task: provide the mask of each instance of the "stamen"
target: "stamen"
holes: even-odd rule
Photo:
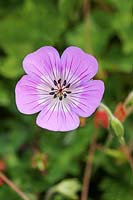
[[[53,95],[55,94],[55,92],[51,92],[48,94]]]
[[[62,100],[62,96],[61,97],[60,95],[59,100]]]
[[[54,85],[57,86],[58,84],[55,79],[54,81]]]
[[[59,81],[53,80],[53,82],[56,87],[51,87],[51,92],[48,93],[51,95],[53,95],[53,99],[54,98],[58,97],[60,101],[64,99],[62,98],[67,98],[67,94],[70,94],[71,92],[72,91],[67,91],[67,89],[65,89],[70,87],[70,82],[68,85],[66,80],[63,81],[63,85],[62,83],[62,79],[61,78],[59,79],[57,80]]]
[[[65,87],[68,88],[70,87],[70,83]]]
[[[72,92],[70,91],[66,91],[67,94],[70,94]]]
[[[59,79],[58,81],[59,85],[61,83],[61,79]]]
[[[66,92],[64,95],[63,93],[64,98],[68,97],[67,96]]]
[[[66,84],[66,80],[64,80],[63,86],[67,85]]]
[[[54,98],[58,97],[57,96],[57,94],[54,94]]]

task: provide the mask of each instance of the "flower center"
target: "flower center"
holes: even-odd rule
[[[54,80],[53,82],[55,86],[56,87],[52,87],[51,90],[52,91],[48,93],[51,95],[53,95],[53,98],[57,98],[58,96],[59,100],[63,100],[62,99],[67,97],[67,95],[71,93],[68,88],[70,87],[70,83],[67,83],[66,79],[65,81],[64,79],[63,83],[61,79],[57,80],[59,81]]]

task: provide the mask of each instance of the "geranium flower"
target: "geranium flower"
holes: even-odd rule
[[[98,64],[96,59],[92,56],[83,52],[80,48],[74,47],[68,47],[63,53],[61,57],[55,48],[49,46],[45,46],[30,54],[25,57],[23,63],[23,67],[27,75],[24,75],[19,81],[16,86],[16,102],[18,110],[22,113],[27,114],[31,114],[35,113],[40,112],[38,116],[36,121],[37,125],[43,128],[54,131],[69,131],[77,128],[80,122],[78,117],[87,117],[91,115],[96,109],[99,105],[103,95],[104,91],[104,83],[100,80],[94,80],[92,79],[97,72],[98,68]]]

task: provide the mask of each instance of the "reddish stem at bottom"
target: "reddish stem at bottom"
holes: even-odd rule
[[[93,138],[93,140],[90,146],[88,153],[88,158],[86,164],[84,175],[83,179],[83,183],[81,196],[81,200],[86,200],[88,199],[89,191],[90,181],[92,169],[93,158],[96,148],[96,142],[97,134],[98,130],[96,128]]]
[[[8,186],[9,184],[9,187],[13,189],[23,200],[29,200],[29,199],[17,186],[4,175],[5,174],[0,171],[0,177]]]

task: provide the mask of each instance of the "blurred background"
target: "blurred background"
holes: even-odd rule
[[[31,200],[64,200],[81,199],[83,180],[88,153],[88,149],[92,149],[96,128],[97,130],[97,145],[92,156],[93,160],[91,174],[91,178],[89,179],[88,198],[82,198],[82,200],[133,200],[133,176],[131,168],[133,168],[133,115],[131,114],[121,119],[118,115],[121,113],[120,102],[124,102],[128,95],[133,89],[133,1],[129,0],[125,1],[115,0],[5,0],[0,0],[0,170],[4,172],[27,196]],[[103,101],[116,114],[124,126],[126,146],[121,146],[113,131],[106,126],[107,122],[106,117],[101,114],[93,114],[89,119],[81,119],[81,125],[77,130],[67,133],[53,133],[37,127],[35,123],[36,115],[29,116],[19,113],[16,107],[14,92],[16,83],[24,73],[22,66],[22,61],[25,55],[45,45],[51,45],[57,48],[61,54],[65,48],[71,45],[76,45],[97,58],[99,63],[99,71],[96,78],[104,80],[106,88]],[[22,200],[10,187],[0,179],[0,200]]]

